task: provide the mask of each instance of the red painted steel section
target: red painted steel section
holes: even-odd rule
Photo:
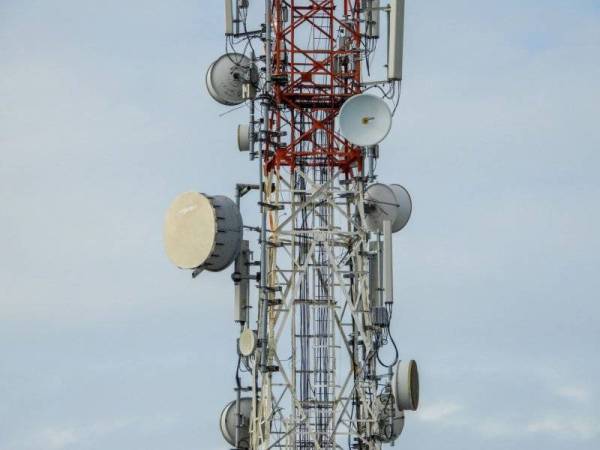
[[[360,24],[361,0],[273,0],[273,19],[274,41],[272,56],[273,102],[265,151],[265,164],[267,171],[283,166],[295,167],[299,165],[339,167],[346,175],[351,176],[362,169],[363,156],[360,149],[350,144],[335,132],[335,119],[342,105],[346,99],[361,92],[360,49],[361,45]]]

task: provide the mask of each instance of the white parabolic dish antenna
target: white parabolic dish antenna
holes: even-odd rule
[[[231,264],[239,252],[242,235],[242,220],[237,205],[230,199],[224,196],[208,197],[198,192],[187,192],[178,196],[171,204],[166,214],[164,228],[164,244],[168,258],[178,267],[184,269],[195,269],[199,267],[211,271],[221,271]]]
[[[398,409],[402,411],[408,410],[413,411],[417,410],[419,402],[419,381],[417,365],[414,360],[400,360],[397,364],[394,370],[394,374],[392,380],[392,390]]]
[[[231,106],[237,105],[244,102],[243,91],[243,85],[246,80],[256,83],[258,76],[256,67],[249,58],[241,54],[235,53],[229,53],[223,55],[210,65],[206,75],[206,83],[209,93],[215,101],[224,105]]]
[[[248,124],[239,124],[237,131],[237,137],[238,149],[241,151],[250,151],[250,132]]]
[[[411,216],[412,210],[412,200],[407,190],[402,186],[398,184],[391,184],[390,187],[393,191],[395,195],[398,206],[398,213],[396,219],[392,224],[392,231],[393,233],[397,232],[401,230],[405,227],[409,220]]]
[[[387,135],[391,129],[392,121],[392,115],[386,103],[381,99],[372,95],[365,94],[361,94],[352,97],[345,102],[341,108],[339,115],[339,125],[342,136],[355,145],[360,146],[372,146],[381,142]]]
[[[386,184],[376,183],[369,186],[365,193],[365,216],[367,228],[371,231],[376,232],[383,230],[383,221],[388,220],[394,225],[399,213],[399,209],[396,197],[392,188]]]
[[[224,439],[232,446],[236,446],[236,401],[234,400],[227,405],[222,412],[220,418],[220,426]],[[249,424],[251,416],[252,399],[247,397],[240,398],[240,415],[244,418],[243,423],[244,423],[239,430],[239,438],[240,448],[248,448],[249,444],[248,440],[249,434]]]

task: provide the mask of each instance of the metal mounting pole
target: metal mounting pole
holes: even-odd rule
[[[266,185],[264,175],[265,152],[269,153],[270,133],[269,119],[270,105],[271,73],[271,0],[265,0],[265,85],[262,100],[262,143],[260,151],[259,166],[260,193],[261,219],[261,231],[260,235],[261,255],[260,294],[261,292],[261,318],[260,323],[261,359],[260,364],[263,371],[267,370],[268,360],[268,317],[269,299],[267,281],[267,210],[264,203],[265,197]]]

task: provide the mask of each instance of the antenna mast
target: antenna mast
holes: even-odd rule
[[[249,124],[238,127],[238,145],[258,167],[258,184],[236,184],[236,203],[225,197],[186,193],[176,199],[169,211],[165,231],[167,252],[175,264],[184,269],[220,271],[235,259],[233,279],[236,286],[235,319],[240,325],[234,400],[224,408],[219,424],[226,440],[234,449],[268,450],[274,448],[289,450],[377,449],[399,437],[404,425],[404,411],[418,408],[418,375],[415,361],[400,359],[390,329],[393,307],[392,235],[407,225],[412,207],[410,196],[402,186],[377,183],[375,171],[380,142],[387,136],[399,100],[402,63],[404,0],[392,0],[384,7],[379,0],[264,0],[264,23],[254,31],[248,29],[247,20],[250,1],[225,0],[227,53],[208,67],[207,90],[217,102],[231,106],[247,103],[250,115]],[[368,80],[381,27],[380,13],[388,14],[388,59],[385,81]],[[239,203],[248,192],[257,190],[259,226],[241,226]],[[258,233],[257,252],[251,252],[249,242],[243,239],[243,230]],[[392,348],[392,357],[382,352],[386,344]],[[256,279],[256,290],[251,290],[250,281]],[[262,44],[263,55],[254,54]]]

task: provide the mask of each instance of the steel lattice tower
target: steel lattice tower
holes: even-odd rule
[[[248,142],[240,145],[258,165],[258,184],[237,184],[237,206],[248,191],[258,190],[260,226],[248,228],[259,233],[257,260],[253,260],[246,240],[240,251],[224,257],[231,239],[240,239],[241,229],[222,197],[201,197],[216,220],[216,231],[210,231],[211,257],[185,267],[173,259],[180,267],[221,271],[237,254],[234,275],[236,286],[236,321],[241,324],[236,381],[237,398],[222,412],[221,425],[225,438],[237,449],[267,450],[273,448],[291,450],[376,449],[398,437],[404,422],[403,409],[416,409],[416,364],[396,364],[399,356],[386,365],[378,351],[392,339],[390,331],[393,297],[391,290],[391,231],[395,218],[383,220],[383,228],[374,229],[369,220],[380,208],[403,202],[392,193],[391,202],[368,192],[375,178],[373,161],[378,157],[377,146],[357,146],[341,134],[338,121],[343,104],[377,86],[388,100],[398,105],[400,83],[392,60],[386,81],[368,83],[362,78],[364,67],[369,64],[379,33],[379,11],[386,10],[393,21],[404,11],[404,1],[392,0],[389,7],[381,7],[378,0],[264,0],[264,22],[259,31],[246,30],[248,1],[226,0],[228,53],[212,65],[207,76],[209,91],[218,102],[229,105],[246,102],[249,108]],[[249,280],[256,278],[255,305],[249,297]],[[263,53],[256,56],[252,42],[261,39]],[[196,208],[196,204],[184,204],[175,213]],[[368,112],[362,120],[366,126],[373,119]],[[249,274],[253,266],[260,267],[258,274]]]

